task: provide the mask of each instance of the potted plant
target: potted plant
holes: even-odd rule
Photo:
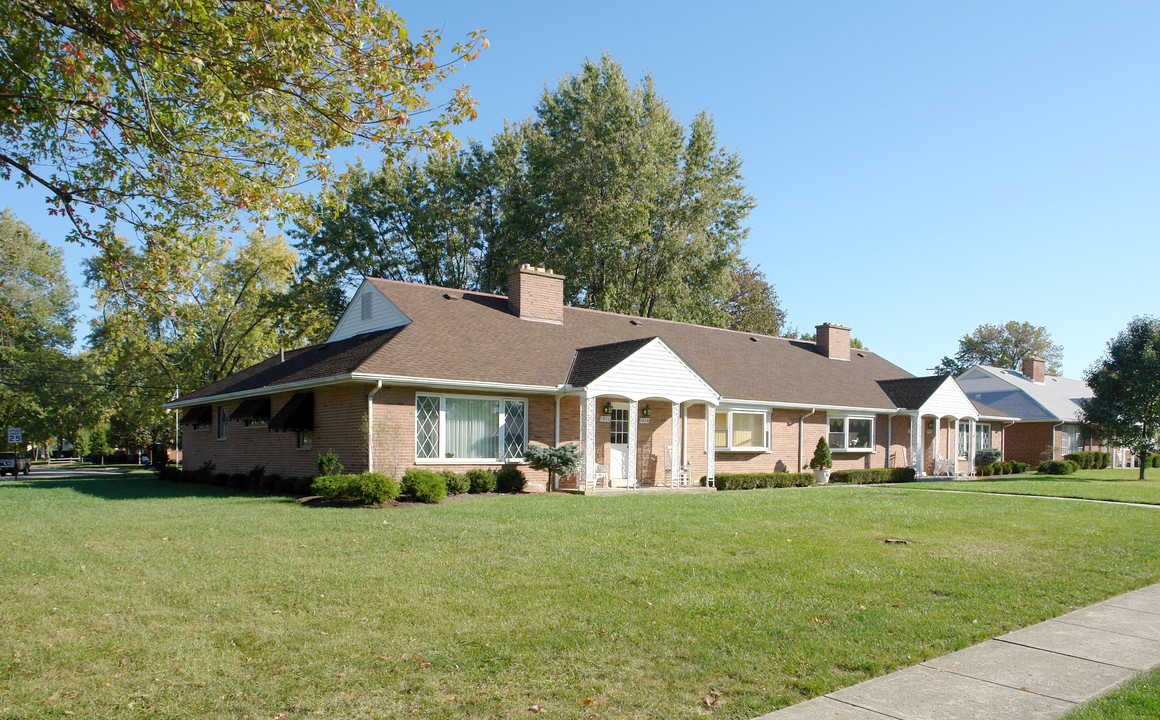
[[[809,466],[813,470],[816,484],[828,484],[832,466],[832,458],[830,448],[825,437],[820,437]]]

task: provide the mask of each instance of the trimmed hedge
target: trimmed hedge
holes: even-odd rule
[[[469,483],[469,492],[473,494],[488,493],[494,492],[496,488],[496,473],[490,470],[482,469],[472,469],[467,471],[466,476]]]
[[[448,495],[455,495],[467,493],[470,488],[470,482],[466,475],[447,470],[441,473],[445,480]]]
[[[208,461],[196,469],[179,469],[173,465],[162,465],[154,466],[154,471],[158,480],[169,482],[200,484],[260,493],[304,496],[310,494],[313,478],[286,477],[275,474],[267,474],[263,466],[256,466],[247,473],[215,473],[213,463]]]
[[[522,472],[518,468],[509,466],[502,469],[496,474],[496,491],[503,493],[519,493],[523,492],[526,482],[526,478]]]
[[[1155,454],[1147,457],[1144,467],[1160,468],[1160,454]]]
[[[417,468],[411,468],[406,471],[402,480],[402,489],[403,493],[423,503],[436,504],[442,501],[447,495],[446,479],[442,475],[428,470]]]
[[[812,473],[728,473],[716,474],[715,479],[716,489],[720,491],[733,490],[745,490],[790,487],[804,487],[814,484],[814,477]],[[703,476],[700,481],[703,486],[707,483],[707,477]]]
[[[400,492],[400,487],[397,481],[382,473],[367,472],[359,474],[350,474],[323,476],[316,477],[311,485],[311,489],[315,494],[331,500],[348,500],[368,504],[382,503],[396,498]]]
[[[1089,451],[1066,454],[1064,459],[1076,462],[1080,467],[1080,469],[1100,469],[1108,467],[1111,463],[1111,452]]]
[[[914,468],[904,467],[897,468],[885,468],[842,470],[832,472],[830,478],[831,483],[872,484],[909,482],[914,480],[916,474]]]
[[[1048,460],[1040,463],[1037,469],[1037,473],[1049,475],[1061,475],[1072,474],[1080,470],[1079,466],[1076,462],[1069,460]]]

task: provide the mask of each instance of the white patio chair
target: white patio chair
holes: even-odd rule
[[[595,464],[595,487],[600,487],[601,478],[603,479],[605,487],[609,487],[609,473],[608,466],[604,464]]]
[[[665,445],[665,472],[667,477],[671,478],[671,483],[675,486],[687,486],[691,483],[690,471],[690,467],[686,465],[678,467],[674,470],[673,449],[671,445]]]

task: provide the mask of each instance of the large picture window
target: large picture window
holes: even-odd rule
[[[520,399],[441,395],[416,395],[416,458],[424,460],[469,460],[498,461],[522,459],[526,446],[526,402]]]
[[[725,409],[716,413],[716,422],[715,445],[717,449],[735,451],[750,451],[769,450],[769,445],[767,413],[761,410],[741,409]]]
[[[1062,454],[1066,455],[1072,453],[1082,451],[1084,443],[1080,426],[1076,425],[1063,425],[1061,432],[1062,436],[1061,443]]]
[[[846,416],[832,416],[828,417],[828,433],[827,440],[832,450],[837,451],[873,451],[874,423],[873,417]]]

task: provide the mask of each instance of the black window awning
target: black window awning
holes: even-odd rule
[[[196,428],[200,426],[207,426],[211,424],[212,416],[212,408],[208,405],[190,407],[183,415],[180,420],[180,425],[188,425]]]
[[[268,430],[273,431],[289,431],[314,430],[314,392],[296,393],[278,412],[268,423]]]
[[[229,420],[233,421],[260,422],[264,422],[269,421],[271,417],[270,408],[270,397],[255,397],[243,400],[230,416]]]

